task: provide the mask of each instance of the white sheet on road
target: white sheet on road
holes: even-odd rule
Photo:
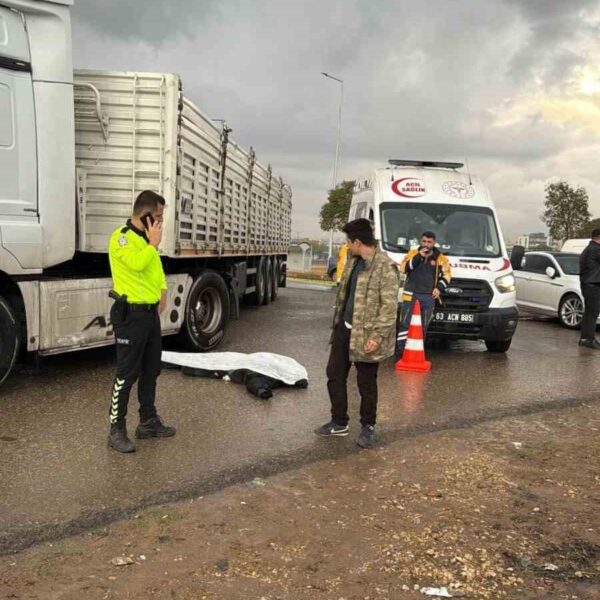
[[[162,361],[166,363],[208,370],[221,371],[227,371],[241,369],[248,369],[282,381],[291,386],[303,379],[308,380],[308,375],[306,370],[302,365],[292,358],[278,354],[263,352],[249,354],[232,352],[185,353],[162,351]]]

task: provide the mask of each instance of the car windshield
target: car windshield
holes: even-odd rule
[[[488,208],[457,205],[414,203],[385,203],[381,204],[382,244],[386,250],[406,252],[411,248],[419,246],[422,232],[431,231],[435,233],[438,246],[443,253],[449,255],[469,257],[501,257],[501,249],[493,212]]]
[[[579,275],[579,256],[562,256],[556,255],[555,258],[560,266],[564,273],[568,275]]]

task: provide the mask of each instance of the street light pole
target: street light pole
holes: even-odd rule
[[[341,79],[324,72],[321,73],[326,77],[340,83],[340,96],[338,112],[337,134],[336,141],[336,146],[334,167],[333,174],[333,189],[335,189],[337,185],[337,175],[339,159],[341,128],[341,123],[343,99],[344,81]],[[331,258],[333,254],[333,242],[334,230],[333,227],[330,231],[329,248],[329,254],[328,258]]]

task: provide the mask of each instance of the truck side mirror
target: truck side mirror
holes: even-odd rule
[[[550,266],[548,266],[545,271],[546,275],[550,278],[553,279],[556,277],[557,273],[554,267]]]

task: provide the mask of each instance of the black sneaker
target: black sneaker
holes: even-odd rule
[[[332,421],[331,421],[316,429],[315,432],[317,434],[326,437],[340,437],[347,436],[349,432],[349,428],[348,425],[339,425]]]
[[[600,342],[597,342],[599,341],[595,339],[589,340],[591,339],[580,339],[579,342],[579,346],[582,346],[587,347],[593,349],[600,349]]]
[[[135,447],[133,443],[129,438],[127,434],[125,423],[113,423],[111,426],[108,438],[108,447],[122,453],[130,453],[135,452]]]
[[[135,436],[139,439],[145,439],[155,437],[161,438],[174,436],[176,432],[175,428],[167,425],[163,424],[162,420],[157,414],[157,416],[140,423],[136,429]]]
[[[375,444],[375,425],[362,425],[361,432],[357,440],[357,444],[363,448],[372,448]]]

